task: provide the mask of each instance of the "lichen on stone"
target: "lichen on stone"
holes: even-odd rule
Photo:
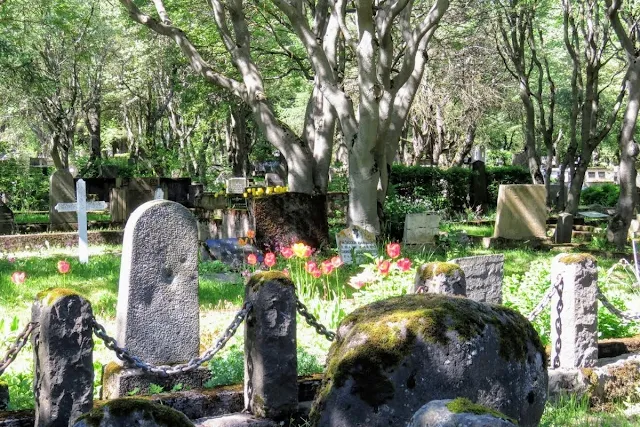
[[[456,414],[463,413],[468,413],[478,415],[488,415],[505,420],[517,425],[517,421],[494,409],[481,405],[472,402],[471,399],[459,397],[446,404],[447,409],[451,412]]]
[[[117,363],[112,361],[103,366],[103,379],[102,377],[103,383],[108,378],[120,372],[124,369],[123,366],[122,366]]]
[[[590,261],[596,264],[596,259],[593,255],[586,253],[581,253],[577,254],[570,254],[564,255],[559,257],[558,261],[564,264],[574,264],[581,263],[585,261]]]
[[[281,271],[275,270],[253,274],[249,280],[247,286],[255,291],[261,287],[265,283],[271,281],[278,281],[282,285],[293,286],[292,281]]]
[[[426,280],[431,279],[437,276],[442,274],[449,277],[457,272],[462,276],[464,276],[464,273],[460,266],[454,263],[442,262],[433,262],[425,264],[421,267],[421,279]]]
[[[76,291],[71,289],[63,288],[49,288],[40,292],[36,295],[36,299],[41,301],[45,305],[49,306],[56,302],[59,299],[67,296],[71,296],[76,295],[81,297],[83,296]]]
[[[138,411],[144,412],[145,416],[150,416],[157,422],[173,427],[193,427],[193,423],[182,413],[166,406],[143,399],[137,398],[120,398],[108,402],[104,405],[93,409],[89,412],[80,416],[75,422],[83,420],[87,426],[94,427],[98,427],[105,416],[104,412],[108,410],[109,414],[115,417],[123,417]]]

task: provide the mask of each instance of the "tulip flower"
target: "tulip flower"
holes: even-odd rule
[[[257,256],[254,254],[249,254],[247,258],[247,263],[251,265],[253,265],[257,264]]]
[[[389,243],[386,248],[387,253],[389,257],[393,259],[398,257],[400,255],[401,249],[400,244],[396,243]]]
[[[410,260],[407,258],[402,258],[397,261],[396,264],[400,270],[404,272],[408,271],[411,267],[411,260]]]
[[[70,263],[65,260],[60,260],[57,264],[57,268],[60,274],[65,274],[69,273],[70,269]]]
[[[274,266],[276,263],[276,257],[274,253],[268,252],[270,253],[265,254],[264,260],[264,264],[268,267],[270,268]]]
[[[295,255],[293,250],[289,247],[286,247],[280,250],[282,255],[285,259],[289,259],[293,257]]]
[[[26,277],[26,273],[22,271],[15,271],[11,276],[11,280],[14,284],[19,285],[23,284],[25,281]]]

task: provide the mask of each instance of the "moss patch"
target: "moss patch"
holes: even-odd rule
[[[250,288],[255,291],[261,286],[265,283],[271,281],[277,281],[280,285],[285,286],[293,286],[293,283],[283,272],[276,270],[271,271],[263,272],[252,275],[247,285]]]
[[[509,417],[496,410],[474,403],[467,398],[457,398],[446,404],[446,407],[453,413],[469,413],[479,415],[490,415],[510,422],[517,425],[517,421]]]
[[[506,361],[524,361],[527,354],[527,342],[532,342],[540,353],[544,355],[544,348],[537,334],[531,325],[522,315],[506,307],[481,304],[467,299],[434,294],[417,294],[392,298],[374,303],[356,310],[342,321],[341,328],[350,328],[348,341],[340,337],[332,344],[329,352],[325,380],[319,392],[317,401],[321,403],[331,388],[342,386],[350,376],[354,381],[354,392],[373,407],[392,399],[395,391],[385,372],[395,367],[413,348],[418,336],[425,341],[446,346],[449,342],[448,331],[455,331],[462,340],[469,340],[484,332],[488,324],[496,328],[499,338],[499,354]],[[355,337],[366,338],[366,342],[355,346],[349,344],[359,340]]]
[[[45,305],[49,306],[56,302],[59,299],[67,296],[71,296],[76,295],[82,297],[78,292],[70,289],[64,288],[49,288],[49,289],[42,291],[37,294],[36,299],[41,301]]]
[[[590,261],[596,263],[596,259],[593,255],[586,253],[582,253],[578,254],[570,254],[559,257],[559,262],[566,264],[572,264],[581,263],[586,261]]]
[[[110,401],[103,406],[95,409],[79,417],[77,421],[84,420],[87,425],[93,427],[98,427],[104,416],[104,411],[108,410],[111,415],[115,417],[122,417],[138,411],[143,413],[144,418],[153,420],[171,427],[193,427],[191,421],[182,413],[165,406],[146,400],[138,398],[123,398]]]
[[[122,366],[117,363],[112,361],[103,366],[103,382],[108,378],[120,372],[124,369],[123,366]]]
[[[439,275],[443,274],[448,277],[451,276],[457,272],[462,276],[464,275],[463,271],[458,265],[454,263],[442,262],[433,262],[425,264],[421,267],[421,278],[424,280],[431,279]]]

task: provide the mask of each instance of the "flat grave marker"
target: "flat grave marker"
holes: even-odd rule
[[[336,236],[336,240],[339,252],[343,262],[350,264],[357,262],[362,262],[364,259],[363,254],[368,253],[374,256],[377,256],[377,247],[375,234],[357,226],[352,226],[342,230]],[[356,259],[354,261],[354,255]]]

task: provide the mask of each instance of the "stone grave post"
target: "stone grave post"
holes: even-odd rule
[[[94,202],[86,202],[86,184],[84,180],[79,179],[76,184],[76,195],[77,203],[59,203],[55,205],[56,212],[77,212],[77,218],[79,242],[79,246],[78,250],[79,256],[79,262],[84,264],[88,263],[89,254],[88,245],[87,216],[87,212],[104,210],[107,206],[106,202],[102,201]]]
[[[143,204],[133,212],[125,227],[116,317],[116,339],[118,344],[146,362],[158,365],[169,365],[187,362],[198,356],[199,348],[198,253],[198,235],[196,219],[188,209],[178,203],[166,200],[154,200]],[[103,384],[103,397],[108,398],[120,397],[136,387],[145,392],[151,382],[170,389],[173,384],[181,383],[185,386],[199,387],[210,377],[208,369],[197,370],[193,372],[164,378],[157,375],[149,375],[137,369],[110,364],[104,369]]]
[[[559,214],[555,234],[555,243],[559,244],[562,243],[571,243],[572,238],[573,226],[573,215],[569,213],[563,213]]]
[[[551,283],[557,288],[551,300],[551,368],[586,368],[595,366],[598,359],[597,328],[597,266],[595,258],[588,254],[560,254],[554,258],[551,270]]]
[[[92,309],[90,303],[82,297],[66,289],[53,289],[38,295],[32,309],[32,322],[39,322],[39,327],[33,330],[32,339],[34,357],[35,427],[68,427],[75,418],[92,409],[93,403],[93,382],[94,378],[93,359],[93,344]]]
[[[502,289],[504,262],[504,254],[497,254],[495,255],[486,255],[467,257],[452,260],[448,262],[457,264],[461,267],[464,273],[466,288],[466,294],[467,298],[480,302],[496,304],[502,304]]]
[[[287,418],[298,410],[298,399],[296,333],[296,307],[295,286],[287,276],[278,272],[256,273],[247,284],[245,294],[245,301],[252,304],[252,308],[247,317],[245,325],[245,407],[254,415],[278,420]]]
[[[71,203],[75,202],[75,192],[73,175],[66,169],[64,170],[56,170],[51,176],[50,181],[49,204],[49,218],[51,231],[72,231],[76,221],[73,212],[60,212],[55,210],[55,206],[60,203]]]
[[[413,287],[409,293],[436,293],[448,295],[453,295],[466,296],[466,289],[465,274],[459,265],[453,263],[443,262],[433,262],[424,264],[417,269],[416,275]]]

